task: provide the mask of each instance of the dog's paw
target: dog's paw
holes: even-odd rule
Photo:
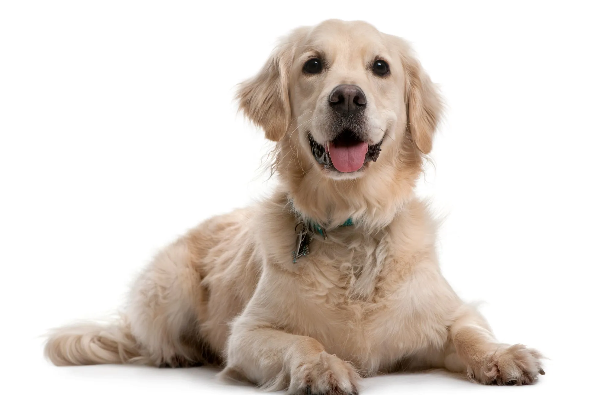
[[[288,391],[291,394],[358,394],[357,384],[359,376],[353,367],[348,363],[335,356],[325,352],[321,352],[309,360],[303,362],[294,367],[291,372],[290,383]]]
[[[159,368],[182,368],[202,366],[204,364],[197,361],[193,361],[184,357],[184,356],[176,354],[169,358],[165,359],[160,363],[158,365]]]
[[[523,345],[517,344],[512,346],[503,345],[492,354],[485,359],[483,364],[474,368],[468,367],[468,376],[470,380],[484,384],[503,385],[516,385],[533,384],[538,378],[538,374],[545,375],[541,362],[542,356],[537,350],[527,348]]]

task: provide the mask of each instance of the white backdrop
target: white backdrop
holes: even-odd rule
[[[129,283],[157,250],[205,218],[254,202],[273,186],[262,161],[270,147],[260,132],[237,115],[233,98],[235,85],[258,71],[279,36],[300,25],[311,25],[328,18],[367,20],[382,31],[409,39],[433,80],[439,84],[448,106],[433,149],[433,164],[419,183],[419,195],[432,199],[436,214],[444,217],[439,244],[443,274],[466,301],[485,301],[482,309],[501,341],[526,343],[547,355],[546,374],[536,386],[501,388],[478,386],[442,373],[390,375],[364,380],[363,393],[472,399],[545,397],[563,392],[579,393],[591,360],[592,255],[594,218],[592,188],[594,131],[592,124],[594,81],[592,13],[586,3],[446,2],[355,1],[239,2],[121,1],[67,2],[3,1],[0,5],[0,243],[2,341],[3,357],[0,392],[34,398],[59,395],[64,399],[199,397],[206,393],[259,394],[255,388],[216,384],[213,369],[167,370],[120,366],[54,368],[42,358],[42,336],[48,329],[81,318],[103,317],[122,305]]]

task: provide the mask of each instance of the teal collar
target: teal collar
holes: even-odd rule
[[[296,216],[299,222],[295,229],[296,231],[299,226],[303,225],[302,230],[305,229],[312,233],[316,233],[324,237],[324,239],[327,238],[326,231],[322,226],[311,220],[303,217],[295,208],[292,199],[288,197],[288,202],[294,215]],[[353,226],[354,224],[352,218],[349,217],[345,222],[336,228],[340,227]]]
[[[327,238],[326,231],[325,229],[318,224],[314,222],[309,222],[308,224],[311,229],[311,231],[317,233],[322,236],[323,236],[325,240]],[[344,223],[338,226],[339,227],[353,226],[353,223],[352,218],[348,218]]]
[[[309,245],[312,239],[311,235],[315,233],[320,234],[325,240],[327,237],[326,230],[318,224],[312,221],[303,221],[298,223],[295,229],[297,233],[296,249],[292,253],[293,259],[293,263],[296,263],[299,258],[309,254]],[[350,218],[338,227],[354,226],[352,218]]]
[[[326,229],[314,221],[304,218],[295,208],[291,199],[287,198],[293,213],[296,217],[298,221],[294,231],[297,233],[296,249],[292,253],[294,264],[299,258],[309,254],[309,245],[312,238],[312,234],[319,234],[325,239],[327,238]],[[346,221],[337,227],[345,227],[354,225],[352,218],[348,218]]]

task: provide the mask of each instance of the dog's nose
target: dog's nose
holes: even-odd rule
[[[348,114],[363,110],[366,106],[366,98],[364,93],[361,88],[355,85],[343,84],[334,88],[330,94],[328,100],[332,108],[344,114]]]

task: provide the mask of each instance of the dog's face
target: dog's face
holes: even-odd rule
[[[331,206],[319,204],[318,208],[331,208],[356,187],[375,185],[382,181],[392,187],[395,178],[405,181],[411,189],[420,170],[421,155],[431,151],[433,133],[440,114],[441,103],[433,85],[411,53],[407,44],[399,38],[381,33],[367,23],[328,20],[315,27],[299,28],[282,41],[259,74],[241,85],[238,95],[240,106],[249,118],[264,129],[268,139],[279,141],[277,167],[294,192],[304,192],[321,189],[341,192],[331,200],[327,194],[319,202],[335,202]],[[369,199],[359,201],[348,213],[357,214],[356,208],[369,207]],[[341,181],[349,183],[348,190],[337,187]],[[380,190],[376,190],[375,196],[387,196]]]
[[[363,175],[367,165],[377,160],[386,135],[394,136],[394,128],[399,120],[404,120],[406,111],[402,68],[398,54],[394,54],[384,37],[369,25],[360,23],[348,24],[331,20],[313,29],[295,50],[289,78],[289,94],[292,113],[296,122],[300,141],[306,154],[309,149],[315,167],[333,179],[352,179]]]

